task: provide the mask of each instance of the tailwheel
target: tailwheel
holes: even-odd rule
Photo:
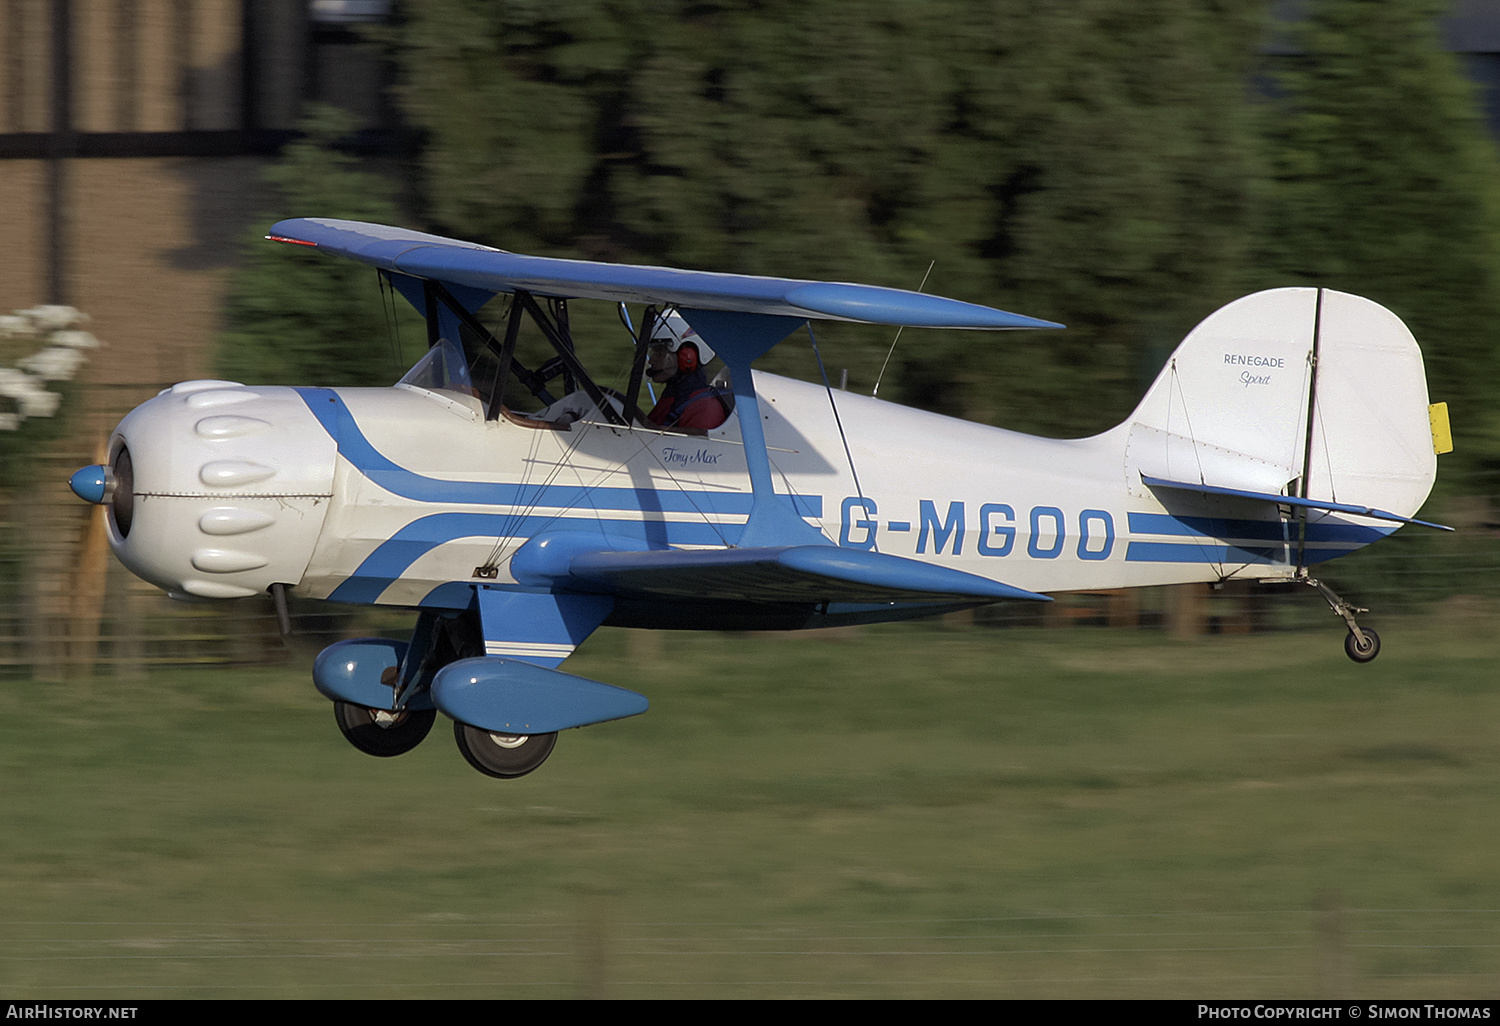
[[[1319,591],[1334,613],[1344,620],[1349,631],[1345,641],[1345,650],[1349,658],[1358,663],[1367,663],[1376,658],[1380,650],[1380,638],[1374,631],[1358,626],[1354,614],[1368,612],[1366,608],[1356,606],[1343,599],[1323,582],[1303,575],[1301,581]]]
[[[368,755],[379,757],[392,757],[406,753],[414,748],[427,736],[436,718],[436,710],[380,710],[341,701],[334,701],[335,720],[344,736],[354,747]]]
[[[538,769],[551,753],[557,738],[556,732],[534,735],[514,735],[490,732],[459,722],[455,722],[455,739],[460,752],[473,768],[489,776],[504,779],[518,778]]]
[[[1360,628],[1358,633],[1352,631],[1346,636],[1345,645],[1346,653],[1350,659],[1358,663],[1366,663],[1371,661],[1380,653],[1380,639],[1377,633],[1367,628]],[[1363,641],[1359,638],[1362,633]]]

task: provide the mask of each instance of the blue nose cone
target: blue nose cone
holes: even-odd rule
[[[101,465],[91,465],[76,471],[69,479],[70,488],[80,498],[87,502],[97,504],[105,501],[108,483],[108,469]]]

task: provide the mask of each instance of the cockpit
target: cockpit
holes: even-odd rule
[[[565,430],[580,419],[624,428],[635,427],[697,435],[723,424],[734,408],[726,369],[711,380],[706,373],[714,352],[677,311],[647,307],[637,327],[623,303],[618,306],[622,322],[630,332],[633,347],[624,389],[601,385],[579,357],[571,336],[566,299],[539,299],[521,290],[510,296],[503,338],[490,330],[440,283],[425,281],[429,349],[398,383],[459,400],[472,408],[476,399],[486,420],[505,420],[530,428]],[[552,355],[529,367],[517,352],[520,330],[526,318],[540,328]]]

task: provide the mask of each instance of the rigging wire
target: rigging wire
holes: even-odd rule
[[[830,403],[836,425],[850,468],[853,481],[858,498],[864,503],[865,499],[856,468],[827,373],[825,365],[810,320],[806,324],[809,336]],[[878,544],[871,538],[878,553]]]
[[[382,311],[386,319],[388,338],[391,348],[392,363],[398,371],[405,371],[404,350],[400,335],[400,323],[394,287],[391,283],[387,273],[377,270],[377,279],[381,297]]]
[[[1199,484],[1207,485],[1200,447],[1192,426],[1190,414],[1188,410],[1187,394],[1180,378],[1175,355],[1169,361],[1170,382],[1168,400],[1168,414],[1166,443],[1168,456],[1168,471],[1174,473],[1170,460],[1172,429],[1172,414],[1180,402],[1182,416],[1186,422],[1187,436],[1196,465]],[[1205,536],[1200,535],[1196,540],[1196,544],[1207,562],[1215,565],[1222,579],[1230,576],[1225,573],[1226,561],[1213,561],[1211,548]],[[1175,393],[1177,402],[1172,401]]]
[[[905,325],[899,326],[872,391],[872,397],[878,397],[878,388]],[[929,267],[923,276],[917,291],[922,292],[935,264],[935,259],[929,262]]]
[[[517,504],[519,510],[508,516],[486,563],[486,567],[497,566],[504,560],[509,543],[517,540],[515,533],[529,516],[533,516],[548,491],[565,469],[579,470],[570,460],[589,432],[599,427],[615,427],[578,420],[572,426],[571,437],[562,445],[562,452],[539,483],[532,480],[531,469],[542,461],[538,458],[541,435],[557,433],[538,431],[534,438],[521,485],[523,497],[529,495],[529,501]],[[627,427],[628,436],[637,442],[640,451],[649,456],[687,501],[704,524],[727,546],[729,542],[720,524],[699,503],[683,482],[647,443],[644,437],[631,427]],[[593,490],[605,486],[605,480],[612,471],[602,468],[593,483],[587,484],[579,476],[580,499],[585,499]],[[539,533],[574,510],[581,508],[581,502],[561,508],[533,533]]]
[[[509,544],[518,540],[523,544],[561,518],[574,507],[562,507],[530,535],[521,536],[525,521],[535,514],[549,488],[553,485],[581,441],[583,432],[576,432],[564,445],[563,452],[539,482],[533,481],[532,474],[536,465],[542,462],[538,457],[543,436],[557,433],[536,428],[533,433],[527,458],[523,460],[521,479],[517,484],[517,500],[511,513],[505,514],[500,531],[496,535],[496,540],[484,567],[498,567]]]
[[[593,483],[585,483],[579,476],[580,502],[561,507],[529,535],[521,538],[515,534],[526,518],[533,515],[549,489],[565,469],[579,470],[569,459],[580,446],[585,435],[596,428],[613,426],[578,421],[562,452],[541,481],[533,482],[530,476],[531,467],[539,463],[537,446],[544,435],[557,433],[538,431],[535,437],[521,487],[531,492],[530,501],[509,515],[485,566],[499,566],[507,556],[510,543],[528,541],[575,510],[583,508],[583,500],[596,489],[605,486],[605,480],[613,471],[601,467]],[[630,437],[636,441],[641,451],[652,458],[662,472],[688,502],[701,520],[725,546],[729,544],[721,525],[697,501],[685,485],[637,433],[631,430]]]

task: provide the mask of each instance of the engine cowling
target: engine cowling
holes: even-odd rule
[[[234,381],[204,380],[179,383],[133,410],[119,423],[110,440],[108,465],[82,468],[70,482],[80,498],[107,505],[111,545],[123,566],[178,598],[208,599],[246,597],[266,591],[273,583],[298,584],[314,551],[333,493],[337,446],[294,388],[247,387]]]

